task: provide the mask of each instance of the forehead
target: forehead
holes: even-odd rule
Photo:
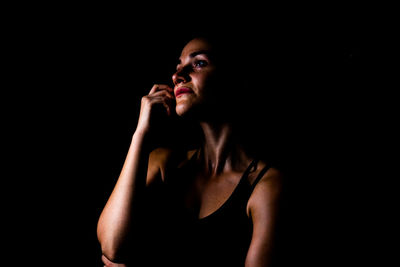
[[[204,51],[209,52],[213,49],[212,48],[211,44],[204,39],[199,38],[195,38],[187,43],[183,49],[180,57],[182,59],[188,57],[193,53],[199,51]]]

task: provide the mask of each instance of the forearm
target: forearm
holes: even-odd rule
[[[141,197],[145,189],[149,154],[149,150],[146,145],[144,135],[135,133],[132,139],[131,144],[120,175],[111,195],[108,200],[100,216],[98,224],[97,233],[103,254],[113,261],[116,258],[128,235],[135,220],[138,210],[138,205],[140,205]]]

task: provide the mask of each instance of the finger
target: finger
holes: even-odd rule
[[[150,91],[149,94],[152,94],[160,90],[166,90],[170,92],[173,92],[173,89],[169,86],[165,84],[155,84]]]
[[[166,90],[162,90],[151,94],[151,95],[149,94],[150,97],[157,96],[166,96],[173,99],[175,98],[173,93],[170,92]]]
[[[163,96],[155,96],[157,97],[152,97],[150,100],[150,104],[153,105],[155,105],[160,104],[164,106],[169,117],[171,115],[174,110],[174,100],[170,98]]]
[[[167,110],[168,116],[171,116],[175,111],[175,107],[176,103],[174,98],[167,98],[166,100],[165,98],[165,103],[168,107]]]
[[[106,266],[115,267],[126,267],[126,264],[122,263],[116,263],[111,261],[103,255],[102,256],[102,260],[105,265],[103,266],[108,267]]]

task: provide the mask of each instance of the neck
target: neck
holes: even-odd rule
[[[227,123],[209,123],[203,122],[200,124],[203,131],[204,136],[203,153],[203,159],[205,164],[206,170],[210,175],[216,175],[224,171],[228,171],[234,169],[235,165],[237,164],[238,160],[242,162],[244,154],[242,150],[240,150],[232,132],[232,126]]]

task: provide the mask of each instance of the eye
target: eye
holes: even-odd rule
[[[195,68],[200,68],[204,67],[208,65],[208,62],[205,60],[196,60],[193,64]]]

